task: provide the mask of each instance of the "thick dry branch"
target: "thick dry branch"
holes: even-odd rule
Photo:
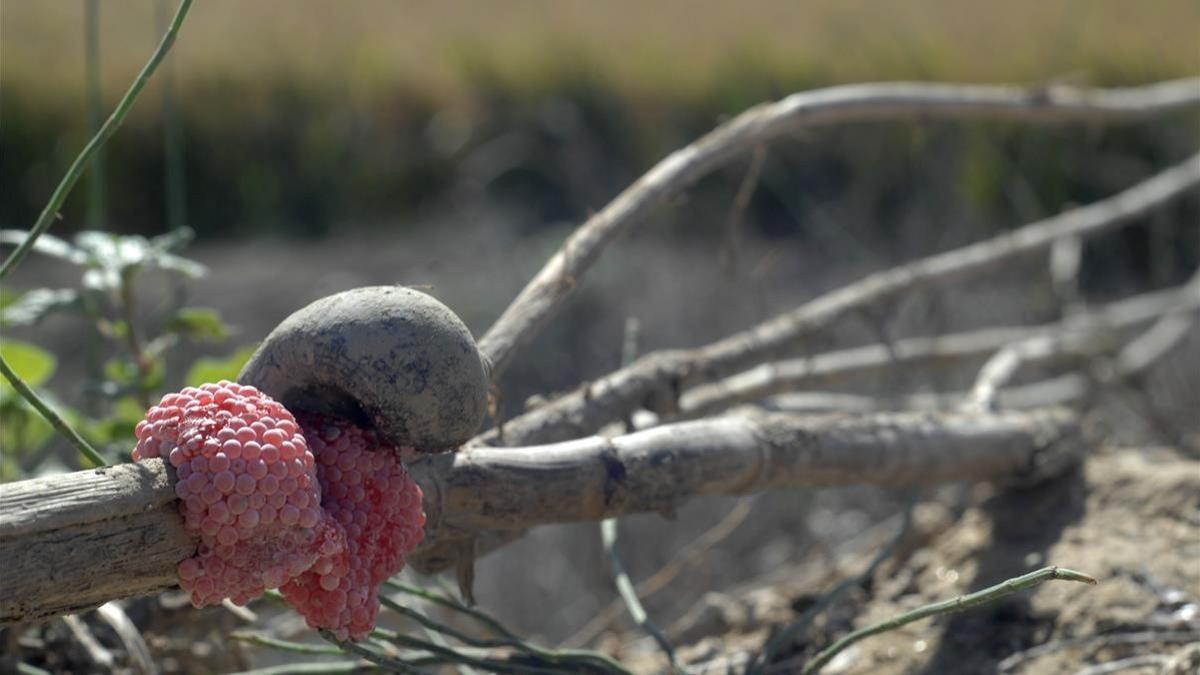
[[[194,553],[195,544],[184,530],[182,517],[176,510],[173,477],[160,459],[138,464],[127,464],[0,485],[0,625],[89,609],[114,599],[158,591],[176,585],[175,564]]]
[[[517,530],[548,523],[595,520],[631,513],[668,510],[695,496],[747,494],[773,488],[860,483],[898,486],[960,480],[1026,481],[1053,474],[1077,459],[1082,446],[1076,415],[1061,408],[984,414],[914,413],[814,417],[777,414],[683,422],[612,439],[594,437],[541,447],[469,449],[459,453],[424,458],[410,467],[424,491],[427,520],[425,550],[489,530]],[[145,462],[8,484],[0,495],[0,625],[83,610],[113,599],[156,591],[174,585],[176,564],[195,550],[178,515],[167,467],[158,459]],[[424,560],[423,568],[437,568],[438,560]]]
[[[1118,301],[1062,322],[1039,326],[1000,327],[939,336],[906,338],[889,345],[878,344],[836,351],[813,356],[767,363],[717,382],[698,386],[685,392],[680,398],[680,413],[683,418],[694,418],[716,413],[737,404],[756,401],[775,394],[841,384],[854,379],[902,372],[906,369],[923,369],[973,364],[1013,345],[1049,339],[1056,348],[1046,356],[1088,355],[1104,349],[1114,338],[1111,332],[1163,317],[1200,310],[1200,287],[1190,284],[1179,288],[1153,292]],[[1186,321],[1186,316],[1175,319]]]
[[[751,108],[694,142],[667,156],[576,230],[513,301],[479,342],[480,349],[491,361],[493,382],[505,371],[518,349],[533,339],[555,315],[605,249],[615,238],[646,217],[652,208],[679,193],[741,153],[773,139],[812,126],[857,121],[913,118],[979,118],[1044,121],[1132,119],[1200,106],[1200,80],[1189,79],[1127,89],[1089,90],[1058,86],[1029,88],[911,83],[883,83],[848,85],[794,94],[780,101]]]
[[[844,314],[931,285],[951,283],[987,272],[1019,255],[1045,250],[1062,237],[1091,237],[1123,225],[1195,189],[1200,183],[1200,154],[1107,199],[1038,222],[997,237],[869,275],[863,279],[816,298],[791,311],[698,349],[653,353],[580,389],[505,423],[504,442],[511,444],[545,443],[584,436],[643,407],[659,413],[675,413],[678,397],[685,386],[717,380],[766,361],[776,360],[797,351],[801,339],[826,328]],[[495,431],[480,436],[482,443],[497,442]]]

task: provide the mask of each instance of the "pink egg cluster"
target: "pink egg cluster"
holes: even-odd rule
[[[316,416],[295,417],[285,407],[254,387],[223,381],[165,396],[136,427],[135,461],[162,456],[177,470],[176,490],[187,531],[198,539],[197,554],[178,563],[179,581],[197,606],[216,604],[228,597],[240,605],[276,587],[313,627],[333,630],[340,639],[363,640],[372,629],[379,609],[378,590],[382,582],[402,569],[405,557],[423,540],[422,492],[401,463],[399,451],[381,441],[376,434],[348,423]]]
[[[425,515],[422,509],[422,492],[401,463],[399,451],[385,444],[373,433],[347,423],[320,417],[299,417],[316,460],[317,472],[324,491],[322,507],[345,533],[346,549],[323,556],[308,570],[279,589],[307,620],[310,626],[332,629],[339,639],[362,640],[372,630],[379,607],[378,590],[382,582],[402,569],[405,557],[422,541]]]
[[[187,531],[200,540],[196,555],[179,563],[178,571],[181,587],[190,592],[195,606],[216,604],[226,597],[241,605],[309,569],[319,557],[334,554],[346,548],[343,529],[321,507],[321,489],[316,476],[315,459],[293,415],[280,404],[254,388],[224,381],[164,396],[136,427],[137,445],[132,455],[135,461],[162,456],[176,469],[178,480],[175,487]]]

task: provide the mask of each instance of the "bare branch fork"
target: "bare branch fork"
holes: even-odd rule
[[[1123,226],[1200,186],[1200,153],[1112,197],[1061,214],[990,239],[870,275],[748,329],[697,349],[651,353],[589,385],[585,390],[570,393],[505,423],[504,442],[515,444],[552,442],[587,435],[641,408],[670,415],[676,413],[678,396],[687,386],[716,380],[796,351],[801,339],[829,327],[835,320],[849,312],[934,284],[944,284],[980,275],[1017,256],[1045,250],[1056,241],[1070,237],[1090,237]],[[497,442],[494,430],[479,437],[479,442]]]
[[[1044,361],[1093,356],[1110,351],[1119,341],[1119,333],[1133,326],[1166,317],[1173,317],[1173,324],[1190,324],[1190,314],[1200,310],[1200,283],[1193,281],[1182,287],[1143,294],[1100,307],[1062,322],[1039,326],[996,327],[954,334],[901,339],[889,345],[875,344],[793,359],[769,362],[713,383],[697,385],[680,396],[680,417],[691,419],[723,411],[737,404],[755,402],[776,394],[839,385],[857,379],[913,369],[943,368],[975,363],[1015,349],[1023,350],[1021,361]],[[1024,354],[1030,344],[1040,345],[1040,360]],[[992,385],[999,388],[1011,376],[1011,372]]]
[[[1029,88],[911,83],[881,83],[848,85],[793,94],[777,102],[753,107],[691,144],[670,154],[579,227],[547,262],[479,341],[480,350],[492,361],[492,379],[497,381],[521,347],[533,339],[561,308],[607,245],[634,225],[644,220],[651,210],[742,153],[780,137],[809,127],[858,121],[921,118],[967,119],[982,118],[1036,122],[1137,119],[1200,106],[1200,79],[1188,79],[1126,89],[1092,90],[1058,86]]]
[[[427,518],[425,550],[435,549],[442,540],[469,538],[484,530],[519,530],[547,523],[595,520],[631,513],[669,510],[693,496],[745,494],[788,486],[862,483],[901,486],[959,480],[1031,481],[1053,475],[1077,459],[1083,446],[1075,413],[1051,408],[1032,411],[977,414],[935,412],[812,417],[781,414],[714,418],[664,426],[611,439],[595,437],[529,448],[473,448],[419,460],[409,467],[425,492]],[[156,591],[176,584],[175,564],[195,550],[176,507],[172,474],[159,459],[9,484],[0,495],[0,558],[6,565],[0,580],[0,625],[82,610],[116,598]]]

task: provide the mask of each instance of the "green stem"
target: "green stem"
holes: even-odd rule
[[[26,238],[8,257],[0,268],[0,280],[6,278],[32,248],[34,243],[49,227],[57,216],[61,206],[92,158],[119,128],[144,86],[170,49],[191,6],[193,0],[182,0],[171,24],[154,53],[109,117],[72,163],[67,172],[54,191],[49,201]]]
[[[164,133],[166,211],[166,220],[169,230],[174,231],[187,227],[187,201],[183,138],[175,104],[175,81],[173,64],[169,63],[164,66],[161,107]],[[156,27],[160,32],[169,15],[167,0],[159,0],[156,11]]]
[[[507,640],[476,638],[464,632],[434,620],[413,609],[404,606],[385,596],[380,596],[379,599],[382,605],[418,623],[423,627],[458,640],[472,647],[487,648],[507,647],[511,646]]]
[[[380,670],[374,666],[366,666],[360,661],[344,661],[342,662],[318,662],[285,664],[238,672],[233,675],[339,675],[345,673],[360,673]]]
[[[877,569],[892,556],[901,541],[906,537],[911,526],[912,515],[918,493],[914,492],[910,497],[905,508],[900,526],[894,536],[875,556],[864,571],[855,577],[844,580],[814,603],[794,622],[785,628],[768,642],[756,659],[752,660],[746,671],[746,675],[759,675],[779,651],[793,639],[795,635],[806,629],[819,614],[837,601],[852,588],[865,586],[874,576]]]
[[[102,106],[100,73],[99,18],[99,0],[87,0],[85,4],[85,68],[86,72],[88,132],[93,135],[102,127]],[[105,188],[105,178],[103,153],[98,149],[88,166],[90,173],[88,196],[88,226],[98,230],[104,228],[106,219]]]
[[[672,672],[680,672],[673,648],[665,635],[649,617],[641,603],[634,586],[624,567],[617,548],[617,521],[614,517],[602,521],[600,525],[603,548],[609,559],[613,577],[619,594],[627,608],[632,619],[640,628],[652,637],[666,656]]]
[[[350,641],[340,641],[329,631],[321,630],[320,635],[329,642],[336,645],[345,651],[356,655],[393,672],[407,673],[413,675],[421,675],[421,671],[407,662],[377,652]]]
[[[586,663],[590,666],[604,671],[626,675],[630,672],[618,662],[604,654],[586,650],[553,650],[541,647],[525,641],[509,630],[500,622],[485,613],[464,604],[450,597],[390,579],[384,582],[387,587],[418,597],[438,605],[467,615],[481,623],[498,635],[502,636],[504,644],[537,658],[560,665]]]
[[[247,632],[238,632],[230,635],[231,639],[256,645],[295,653],[314,654],[343,655],[344,651],[336,646],[325,644],[308,644],[278,639],[255,633]]]
[[[1053,579],[1085,583],[1095,585],[1098,581],[1089,575],[1065,568],[1047,567],[976,592],[948,600],[923,606],[893,618],[850,633],[819,653],[801,671],[802,675],[815,674],[839,653],[854,643],[871,636],[892,630],[913,622],[936,615],[961,611],[980,604],[986,603]]]
[[[529,673],[535,675],[555,675],[561,671],[557,669],[523,664],[506,660],[482,657],[476,657],[448,647],[443,647],[431,642],[392,632],[377,629],[374,634],[387,641],[406,648],[423,650],[435,655],[444,657],[450,662],[463,664],[483,669],[492,672],[519,673]]]
[[[542,648],[511,638],[490,639],[473,637],[464,632],[435,620],[411,608],[406,607],[385,596],[380,596],[381,603],[393,611],[415,621],[428,630],[453,638],[472,647],[488,649],[509,648],[522,652],[532,657],[563,668],[577,669],[585,666],[606,672],[625,673],[626,671],[606,657],[598,653],[582,650],[551,650]]]
[[[6,360],[0,354],[0,371],[18,393],[59,433],[70,442],[96,467],[108,465],[103,456],[73,429],[20,378],[12,369]]]
[[[146,386],[153,366],[146,354],[139,336],[136,324],[136,307],[137,301],[134,280],[136,273],[131,268],[123,271],[121,275],[120,296],[120,311],[126,327],[126,340],[137,371],[137,381],[135,385],[135,395],[140,405],[144,408],[149,408],[151,403],[150,396],[150,389]]]

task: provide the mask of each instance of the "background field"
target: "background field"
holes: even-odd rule
[[[573,218],[595,208],[665,152],[751,104],[805,88],[846,82],[889,79],[1039,83],[1065,81],[1113,86],[1194,74],[1200,60],[1194,45],[1200,6],[1185,0],[1163,0],[1132,9],[1127,3],[1105,1],[984,3],[925,0],[903,3],[839,2],[562,2],[355,2],[301,2],[212,3],[196,8],[171,59],[174,95],[170,130],[182,138],[189,190],[188,221],[202,237],[269,232],[317,236],[347,224],[408,223],[413,217],[462,203],[454,189],[472,169],[519,209],[522,221]],[[0,177],[6,188],[0,219],[5,225],[30,221],[82,138],[86,127],[83,3],[8,0],[2,9]],[[125,130],[109,147],[108,226],[125,231],[153,230],[163,220],[163,112],[158,99],[167,76],[154,80]],[[141,66],[167,13],[158,1],[104,3],[99,20],[101,98],[107,111]],[[69,203],[63,228],[77,227],[83,212],[81,195]]]

